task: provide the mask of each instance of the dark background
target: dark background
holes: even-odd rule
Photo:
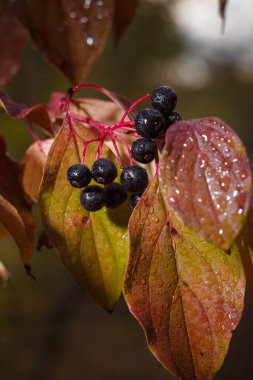
[[[10,239],[0,241],[0,258],[12,274],[8,289],[0,288],[0,379],[39,380],[76,380],[83,379],[124,380],[173,379],[148,352],[142,330],[130,314],[122,299],[113,314],[109,314],[87,297],[75,284],[61,263],[55,251],[45,249],[34,254],[33,269],[38,281],[34,282],[24,273],[16,246]],[[175,87],[179,95],[178,110],[186,119],[208,116],[218,116],[234,128],[245,143],[251,156],[253,141],[252,123],[253,59],[244,52],[250,53],[250,33],[246,25],[252,21],[236,11],[235,0],[228,10],[226,32],[223,36],[220,32],[221,22],[212,1],[204,0],[208,22],[203,22],[204,12],[197,17],[188,0],[174,2],[158,1],[142,1],[134,20],[117,47],[111,35],[104,55],[94,66],[86,81],[100,84],[133,100],[150,91],[157,85],[169,84]],[[5,90],[14,100],[31,105],[37,102],[46,102],[53,90],[66,92],[69,84],[58,71],[46,64],[41,53],[35,53],[30,46],[23,54],[21,68],[13,83]],[[244,316],[234,335],[228,356],[216,379],[229,380],[253,378],[251,360],[253,353],[253,323],[252,300],[248,295]],[[10,153],[17,159],[21,158],[25,149],[32,141],[24,122],[14,122],[1,114],[0,121],[0,131],[6,138]],[[185,28],[185,24],[179,24],[184,19],[203,26],[198,31]],[[245,13],[249,15],[252,8],[249,1],[244,1]],[[185,12],[184,18],[175,16],[180,10]],[[233,43],[234,34],[238,43]]]

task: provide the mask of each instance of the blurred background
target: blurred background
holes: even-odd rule
[[[86,81],[104,86],[133,100],[150,91],[157,85],[168,84],[176,89],[179,97],[177,110],[187,119],[208,116],[218,116],[235,129],[244,142],[251,157],[253,150],[252,111],[253,99],[253,24],[250,16],[253,12],[253,0],[230,0],[227,12],[225,33],[221,34],[221,21],[218,15],[218,3],[213,0],[178,0],[172,1],[142,0],[133,21],[118,45],[114,41],[112,33],[104,54],[94,66]],[[142,330],[130,314],[122,299],[114,312],[111,316],[86,296],[75,284],[61,263],[55,251],[45,249],[34,254],[33,271],[37,278],[36,283],[25,274],[19,258],[17,247],[10,239],[0,240],[0,259],[11,273],[10,285],[5,289],[0,287],[0,371],[2,379],[37,380],[74,380],[85,379],[122,380],[173,379],[148,352]],[[5,90],[13,100],[31,105],[37,102],[46,102],[53,91],[66,91],[70,84],[57,70],[45,63],[42,53],[34,52],[30,45],[24,52],[20,70],[11,85]],[[253,336],[250,332],[253,324],[253,301],[247,296],[244,316],[239,327],[234,334],[229,354],[216,379],[229,380],[237,379],[244,380],[253,378],[251,360],[253,353]],[[0,115],[0,133],[6,137],[9,151],[13,157],[20,159],[32,140],[24,123],[11,121],[5,115]]]

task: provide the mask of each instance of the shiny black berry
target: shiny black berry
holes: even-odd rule
[[[166,117],[165,122],[166,120],[166,125],[165,129],[166,129],[173,124],[177,122],[182,120],[182,118],[180,114],[174,111],[175,112],[173,112]]]
[[[106,197],[104,189],[102,187],[95,185],[90,185],[85,188],[81,193],[80,198],[81,205],[88,211],[96,211],[100,210],[103,206],[105,206],[106,201]]]
[[[92,170],[92,176],[96,182],[97,182],[101,184],[107,184],[112,183],[117,176],[117,169],[115,165],[110,159],[105,158],[101,158],[97,160],[93,163]]]
[[[164,117],[162,116],[160,112],[154,109],[148,108],[147,108],[138,113],[135,119],[135,127],[138,134],[146,138],[152,138],[152,139],[156,138],[164,131],[165,123]]]
[[[67,179],[72,186],[78,188],[82,188],[86,186],[90,183],[92,176],[90,169],[86,166],[81,164],[74,164],[68,168],[67,175]]]
[[[133,166],[129,166],[124,169],[121,174],[121,182],[126,191],[130,192],[131,193],[140,193],[144,191],[147,186],[148,182],[148,176],[146,170],[139,166],[135,165]]]
[[[105,190],[106,198],[106,204],[105,204],[107,208],[111,208],[112,209],[116,208],[122,204],[126,200],[127,196],[127,194],[124,188],[121,184],[117,183],[114,183],[107,185],[104,190]]]
[[[129,199],[129,202],[132,209],[134,209],[139,201],[142,195],[143,194],[137,193],[133,194],[132,194]]]
[[[157,151],[157,147],[155,143],[150,139],[144,138],[143,138],[136,140],[133,144],[131,150],[132,157],[133,157],[135,161],[145,164],[149,163],[155,158]]]
[[[161,86],[157,88],[156,88],[153,93],[151,97],[151,103],[154,108],[159,111],[164,115],[167,115],[171,113],[174,109],[176,105],[177,101],[177,95],[174,89],[171,88],[167,86]]]

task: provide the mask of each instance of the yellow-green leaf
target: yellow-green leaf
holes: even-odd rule
[[[62,260],[78,284],[90,294],[94,299],[108,310],[112,310],[121,292],[124,274],[128,256],[128,248],[127,227],[129,212],[127,202],[115,210],[103,209],[94,213],[90,213],[83,209],[80,203],[80,189],[75,189],[67,182],[66,173],[69,166],[80,161],[83,149],[83,141],[95,137],[93,133],[77,122],[75,126],[76,134],[72,134],[68,125],[64,124],[60,130],[49,152],[45,169],[45,175],[42,183],[40,195],[40,208],[46,232],[51,242],[58,250]],[[88,146],[85,163],[90,168],[95,159],[97,148],[97,142]],[[103,151],[103,157],[108,157],[115,160],[113,152],[105,147]]]

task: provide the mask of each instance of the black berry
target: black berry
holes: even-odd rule
[[[165,125],[165,121],[163,117],[160,112],[154,109],[148,108],[147,108],[138,113],[135,119],[135,127],[138,134],[146,138],[155,138],[159,136],[164,130]]]
[[[78,188],[82,188],[86,186],[90,183],[92,176],[90,169],[86,166],[81,164],[74,164],[68,168],[67,175],[67,179],[72,186]]]
[[[131,193],[136,193],[143,192],[147,186],[148,182],[148,176],[146,170],[139,166],[135,165],[133,166],[129,166],[124,169],[121,174],[121,182],[126,191],[130,192]]]
[[[111,184],[110,184],[105,187],[106,201],[106,207],[109,208],[113,209],[118,207],[119,206],[126,200],[127,196],[127,194],[125,190],[121,184],[117,183],[113,183]]]
[[[104,189],[102,187],[95,185],[90,185],[92,186],[88,186],[81,192],[80,199],[81,205],[88,211],[96,211],[100,210],[104,205],[105,207],[106,198]]]
[[[132,194],[129,199],[129,202],[132,209],[134,209],[139,201],[142,195],[143,194],[137,193],[133,194]]]
[[[92,176],[96,182],[97,182],[101,184],[107,184],[112,183],[117,176],[117,169],[115,165],[110,159],[105,158],[101,158],[94,162],[94,163],[92,167]]]
[[[171,113],[174,109],[176,105],[177,101],[177,95],[174,89],[171,88],[167,86],[161,86],[154,90],[154,91],[151,97],[151,103],[154,108],[159,111],[164,115],[167,115]]]
[[[182,118],[180,114],[174,111],[175,112],[173,112],[166,117],[165,122],[166,120],[166,125],[165,129],[166,129],[173,124],[177,122],[182,120]]]
[[[149,163],[155,158],[157,151],[157,147],[155,143],[150,139],[144,138],[143,138],[136,140],[133,144],[131,149],[131,153],[135,161],[145,164]]]

